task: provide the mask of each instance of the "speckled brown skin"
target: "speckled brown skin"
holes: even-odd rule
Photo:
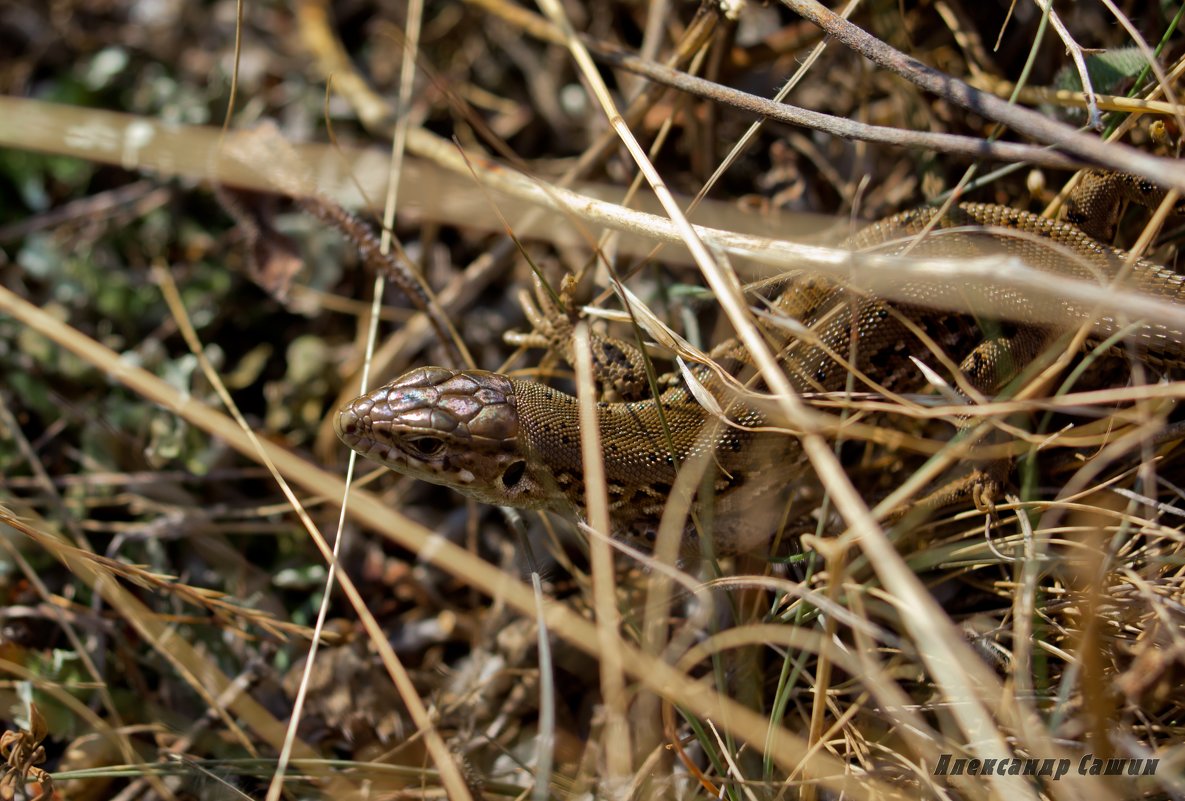
[[[1077,227],[1089,236],[1101,241],[1110,241],[1114,235],[1124,200],[1148,208],[1156,208],[1166,196],[1166,191],[1143,178],[1114,172],[1088,171],[1079,185],[1066,201],[1065,220]],[[1185,197],[1177,200],[1172,213],[1178,215],[1185,214]]]
[[[417,369],[349,403],[338,415],[335,428],[345,443],[363,455],[407,475],[450,487],[486,503],[580,515],[584,496],[576,398],[545,386],[492,373],[430,367]],[[956,382],[931,351],[936,345],[970,388],[990,393],[1012,378],[1047,345],[1052,335],[1084,321],[1090,311],[1070,303],[1033,302],[1019,292],[974,288],[992,307],[978,316],[941,310],[967,306],[967,287],[921,283],[903,288],[917,303],[892,303],[856,293],[814,276],[790,279],[774,308],[810,328],[810,337],[793,338],[777,323],[759,323],[771,341],[779,343],[779,361],[799,391],[843,391],[854,369],[856,390],[905,392],[925,389],[926,380],[910,357],[918,358]],[[650,540],[680,464],[698,452],[712,450],[716,553],[741,552],[763,547],[775,527],[780,508],[807,469],[796,440],[785,434],[747,430],[764,424],[763,415],[738,399],[705,367],[697,375],[722,404],[732,425],[723,425],[699,405],[684,384],[672,382],[658,400],[598,404],[612,521],[620,536]],[[921,255],[1008,252],[1057,275],[1104,282],[1129,269],[1124,285],[1176,302],[1185,302],[1185,278],[1161,266],[1099,243],[1074,226],[1002,206],[963,203],[936,222],[939,232],[909,251]],[[904,241],[934,222],[935,210],[923,209],[889,218],[857,234],[848,244],[854,250],[902,252]],[[1182,329],[1148,325],[1135,328],[1132,343],[1152,363],[1179,365],[1185,345]],[[750,370],[746,353],[737,343],[726,343],[713,350],[714,358],[734,375]],[[1118,330],[1113,319],[1093,320],[1096,342]],[[948,235],[969,225],[980,229],[979,234]]]

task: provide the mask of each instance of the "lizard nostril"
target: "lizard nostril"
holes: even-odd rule
[[[340,438],[345,436],[354,434],[357,426],[357,416],[351,411],[347,409],[343,409],[334,419],[334,426],[335,432]]]

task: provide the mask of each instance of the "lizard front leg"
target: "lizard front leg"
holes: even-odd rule
[[[523,309],[533,329],[529,334],[507,334],[505,338],[508,343],[521,347],[542,348],[549,350],[574,368],[573,334],[579,315],[574,297],[576,279],[570,274],[563,279],[558,302],[540,288],[535,303],[523,298]],[[590,329],[589,340],[594,376],[600,385],[602,399],[613,401],[639,401],[650,397],[645,357],[636,345]]]

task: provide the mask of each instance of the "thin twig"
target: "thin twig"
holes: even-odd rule
[[[1095,162],[1031,145],[1008,142],[991,142],[977,137],[910,130],[868,124],[763,98],[643,60],[613,46],[591,41],[584,40],[600,62],[643,75],[652,80],[701,97],[728,104],[771,120],[821,131],[845,139],[932,150],[970,159],[988,159],[1002,161],[1026,161],[1035,165],[1058,169],[1072,169]]]
[[[1055,31],[1061,39],[1066,49],[1070,54],[1078,73],[1088,112],[1089,124],[1093,130],[1102,130],[1102,121],[1098,103],[1098,96],[1095,92],[1088,72],[1082,47],[1078,45],[1062,21],[1060,17],[1052,8],[1052,0],[1034,0],[1044,13],[1048,14]]]
[[[1128,146],[1103,142],[1094,136],[1082,133],[1067,125],[1052,120],[1034,111],[1017,106],[978,90],[964,82],[922,63],[879,40],[812,0],[781,0],[788,6],[860,54],[916,85],[962,107],[1007,126],[1018,132],[1050,145],[1086,162],[1143,177],[1161,187],[1185,189],[1185,166],[1175,160],[1154,157]]]

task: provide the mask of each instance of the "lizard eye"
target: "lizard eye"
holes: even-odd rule
[[[414,454],[421,457],[432,457],[440,455],[445,450],[445,443],[443,439],[435,437],[426,436],[416,438],[408,441],[407,444]]]

